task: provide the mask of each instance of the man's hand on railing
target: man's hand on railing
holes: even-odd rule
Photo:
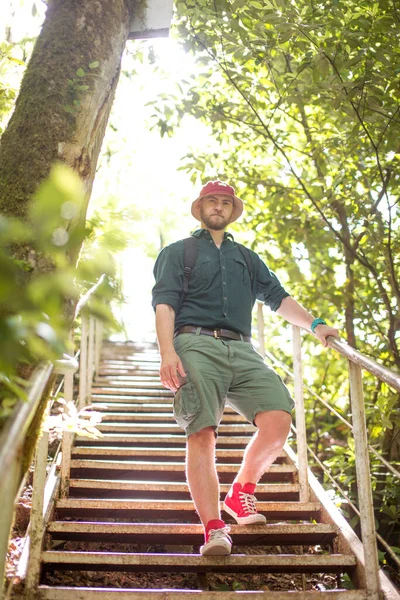
[[[327,337],[331,336],[339,338],[339,331],[335,328],[322,324],[320,324],[315,327],[314,334],[321,343],[326,347],[328,346],[328,342]]]

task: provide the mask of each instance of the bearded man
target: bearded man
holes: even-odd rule
[[[156,328],[161,358],[160,378],[163,385],[175,392],[174,417],[187,434],[186,474],[190,493],[205,530],[205,541],[200,550],[203,555],[229,555],[232,547],[229,528],[221,518],[219,482],[215,462],[216,435],[226,402],[257,428],[244,453],[242,463],[222,507],[240,524],[266,524],[266,518],[257,511],[254,493],[258,481],[282,450],[291,426],[291,414],[294,404],[289,392],[279,376],[264,361],[251,344],[251,312],[257,298],[290,323],[310,331],[326,346],[328,336],[338,337],[338,331],[328,326],[322,318],[315,318],[289,295],[277,278],[256,253],[236,243],[231,234],[225,231],[228,225],[238,219],[243,210],[243,202],[236,195],[233,187],[220,181],[210,181],[202,189],[198,197],[192,204],[192,214],[201,224],[201,229],[194,231],[196,260],[193,270],[185,264],[185,239],[173,243],[160,252],[154,268],[156,283],[153,289],[153,306],[156,312]]]

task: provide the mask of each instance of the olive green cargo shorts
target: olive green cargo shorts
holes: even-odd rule
[[[291,414],[294,403],[287,388],[277,373],[264,363],[263,359],[249,342],[224,339],[190,333],[185,333],[174,337],[174,347],[182,362],[187,376],[174,396],[174,416],[179,426],[185,430],[187,437],[206,427],[212,426],[217,429],[223,414],[225,403],[230,406],[250,422],[254,424],[255,417],[260,411],[283,410]]]

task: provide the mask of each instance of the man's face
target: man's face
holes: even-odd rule
[[[219,194],[211,195],[202,198],[200,204],[200,212],[201,220],[209,229],[216,230],[222,230],[226,228],[230,221],[233,210],[233,200],[232,196]]]

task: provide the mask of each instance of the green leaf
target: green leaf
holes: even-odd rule
[[[99,67],[100,63],[99,61],[94,61],[90,63],[89,64],[89,68],[91,69],[95,69]]]
[[[26,65],[26,63],[14,57],[10,56],[6,57],[11,61],[17,64],[25,67]]]
[[[76,75],[81,78],[85,76],[86,74],[86,73],[83,68],[79,68],[76,72]]]

